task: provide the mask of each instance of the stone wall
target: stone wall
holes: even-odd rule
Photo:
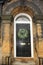
[[[9,61],[10,63],[12,62],[12,65],[16,64],[14,65],[23,64],[23,65],[25,64],[28,65],[29,64],[29,65],[35,65],[35,64],[38,65],[39,64],[39,60],[38,57],[43,57],[43,38],[41,38],[40,36],[42,36],[42,33],[41,32],[42,32],[41,24],[37,24],[35,23],[36,21],[33,20],[33,35],[34,35],[34,58],[33,59],[32,58],[17,58],[16,59],[14,58],[14,46],[13,45],[15,44],[13,43],[13,35],[15,34],[13,32],[14,31],[14,19],[13,20],[11,20],[12,18],[10,16],[5,16],[5,15],[12,15],[13,16],[13,19],[17,14],[22,12],[23,13],[23,12],[29,14],[32,18],[33,19],[34,16],[37,14],[41,15],[40,14],[43,14],[43,1],[40,1],[40,0],[28,0],[26,2],[28,2],[29,1],[29,4],[28,5],[26,4],[26,6],[23,5],[23,6],[18,6],[18,7],[14,8],[14,5],[13,5],[14,3],[16,3],[15,6],[17,5],[16,1],[18,1],[18,0],[11,0],[11,2],[7,3],[4,4],[4,6],[3,6],[3,12],[2,12],[4,16],[2,16],[2,24],[1,27],[0,27],[1,29],[0,29],[0,65],[2,62],[3,64],[7,63],[7,65],[8,65],[8,60],[11,60],[11,62]],[[24,3],[21,0],[22,4]],[[33,6],[33,3],[35,6]],[[31,6],[31,7],[28,7],[28,6]],[[33,2],[31,3],[31,2]],[[39,7],[37,8],[37,7]],[[41,10],[39,11],[39,10]],[[13,3],[13,4],[12,3]],[[32,6],[31,5],[32,5]],[[33,8],[32,7],[33,7]],[[36,8],[35,8],[36,7]],[[8,8],[8,9],[7,9]],[[12,22],[11,22],[12,21]],[[41,21],[40,21],[41,22]],[[40,38],[39,38],[40,37]],[[7,59],[6,59],[7,58]],[[6,60],[6,61],[5,61]]]

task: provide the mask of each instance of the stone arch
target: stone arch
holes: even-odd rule
[[[7,6],[4,11],[5,14],[11,14],[11,11],[17,7],[24,6],[31,8],[35,13],[36,14],[42,14],[40,9],[37,5],[32,2],[26,0],[23,2],[19,0],[17,1],[12,3]]]

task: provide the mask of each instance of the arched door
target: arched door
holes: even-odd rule
[[[31,16],[25,13],[19,13],[21,14],[17,14],[14,19],[14,57],[33,57],[33,37],[32,24],[32,20]]]

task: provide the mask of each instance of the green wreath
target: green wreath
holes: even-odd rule
[[[28,37],[28,30],[26,29],[19,29],[18,33],[18,37],[22,39],[24,39]]]

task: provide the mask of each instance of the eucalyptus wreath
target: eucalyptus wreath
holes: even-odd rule
[[[28,30],[26,29],[19,29],[18,33],[18,37],[21,39],[24,39],[28,37]]]

